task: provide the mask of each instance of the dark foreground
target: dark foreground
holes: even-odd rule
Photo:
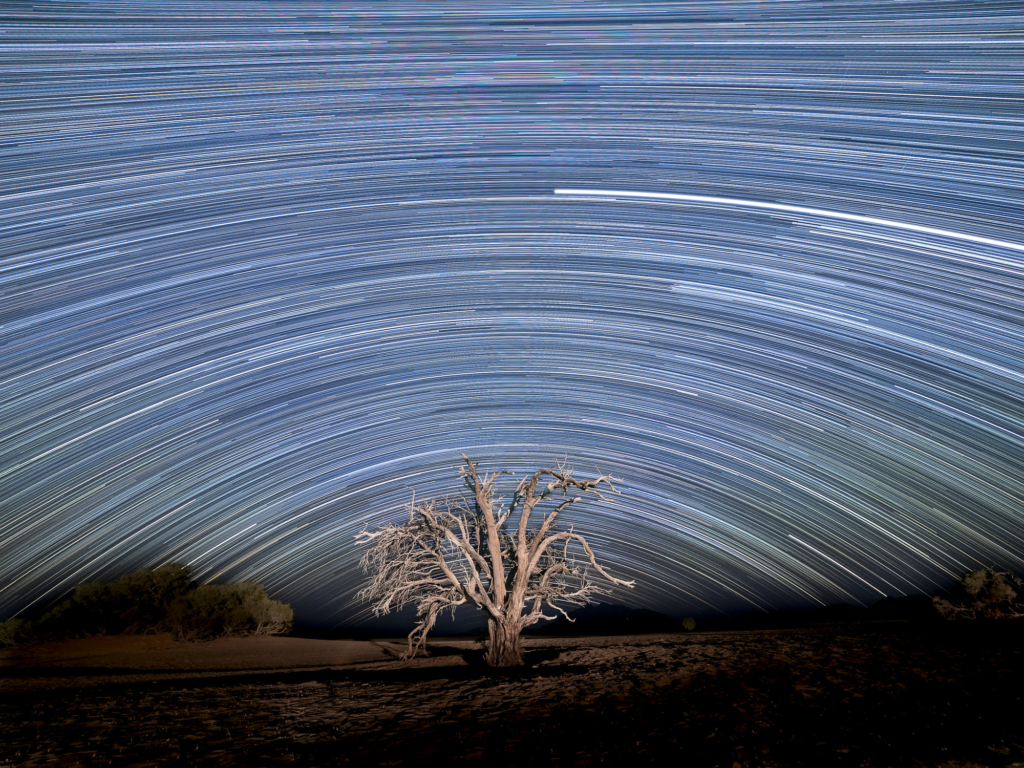
[[[917,625],[898,623],[829,626],[798,630],[531,641],[528,669],[496,674],[475,666],[470,644],[436,642],[430,667],[388,663],[361,668],[88,684],[88,670],[82,670],[83,684],[46,690],[20,685],[16,675],[0,678],[0,765],[116,766],[274,764],[331,765],[581,765],[786,766],[916,766],[1024,768],[1024,621],[995,624]]]

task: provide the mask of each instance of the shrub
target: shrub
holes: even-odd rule
[[[291,629],[293,614],[289,605],[269,599],[262,585],[251,583],[195,586],[188,565],[170,564],[151,570],[142,570],[127,574],[112,582],[90,582],[79,585],[71,596],[45,613],[36,622],[13,619],[0,625],[0,647],[102,634],[126,634],[170,632],[178,639],[197,640],[229,635],[265,635],[286,633]]]
[[[178,640],[204,640],[224,636],[241,635],[250,636],[280,634],[290,632],[293,616],[292,609],[286,604],[272,600],[267,596],[262,585],[247,582],[238,584],[216,585],[204,585],[176,600],[169,609],[167,620],[168,628]]]
[[[78,586],[71,597],[54,607],[33,624],[31,635],[37,640],[53,640],[102,634],[145,634],[166,631],[164,626],[168,609],[175,600],[194,588],[189,567],[179,564],[168,564],[152,570],[144,569],[127,574],[112,582],[87,582]]]
[[[696,620],[691,617],[685,617],[681,622],[682,628],[686,631],[694,631],[696,628]]]
[[[999,572],[989,568],[966,572],[955,587],[949,592],[948,597],[934,597],[933,601],[938,612],[946,619],[1007,618],[1015,618],[1024,617],[1024,581],[1008,572]]]
[[[105,597],[107,602],[98,607],[105,611],[107,631],[128,634],[165,631],[164,625],[169,608],[175,601],[195,588],[189,567],[178,564],[169,564],[153,570],[142,570],[127,574],[110,585]],[[82,599],[81,587],[76,595],[76,599]]]
[[[29,627],[29,622],[22,619],[12,618],[0,624],[0,648],[17,646],[25,643],[28,638],[26,632]]]

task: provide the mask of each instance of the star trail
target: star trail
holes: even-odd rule
[[[489,470],[527,471],[565,459],[583,476],[613,472],[624,495],[573,507],[572,518],[613,573],[638,585],[614,594],[619,602],[683,616],[794,608],[939,592],[967,568],[1024,569],[1024,8],[1014,1],[443,2],[56,2],[0,5],[0,621],[46,605],[79,584],[169,562],[189,562],[200,581],[256,580],[295,608],[297,621],[339,626],[366,624],[355,534],[401,516],[408,500],[456,492],[460,452]]]

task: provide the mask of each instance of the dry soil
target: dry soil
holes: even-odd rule
[[[1024,622],[935,624],[889,622],[792,630],[527,640],[527,667],[497,672],[482,666],[479,642],[441,639],[431,641],[429,657],[406,662],[395,659],[400,643],[265,638],[182,645],[163,637],[97,638],[0,653],[0,766],[341,765],[661,765],[733,768],[751,766],[926,766],[937,768],[1024,768]]]

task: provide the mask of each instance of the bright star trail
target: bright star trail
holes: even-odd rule
[[[624,495],[574,508],[573,521],[613,572],[638,584],[615,599],[681,616],[873,602],[884,596],[937,592],[970,567],[1024,568],[1024,6],[1015,1],[535,3],[122,2],[5,3],[0,26],[0,620],[47,605],[78,584],[168,562],[189,562],[200,580],[255,580],[295,607],[297,621],[343,627],[366,621],[355,534],[401,516],[406,502],[456,491],[459,454],[519,473],[566,458],[580,476],[612,471]]]

